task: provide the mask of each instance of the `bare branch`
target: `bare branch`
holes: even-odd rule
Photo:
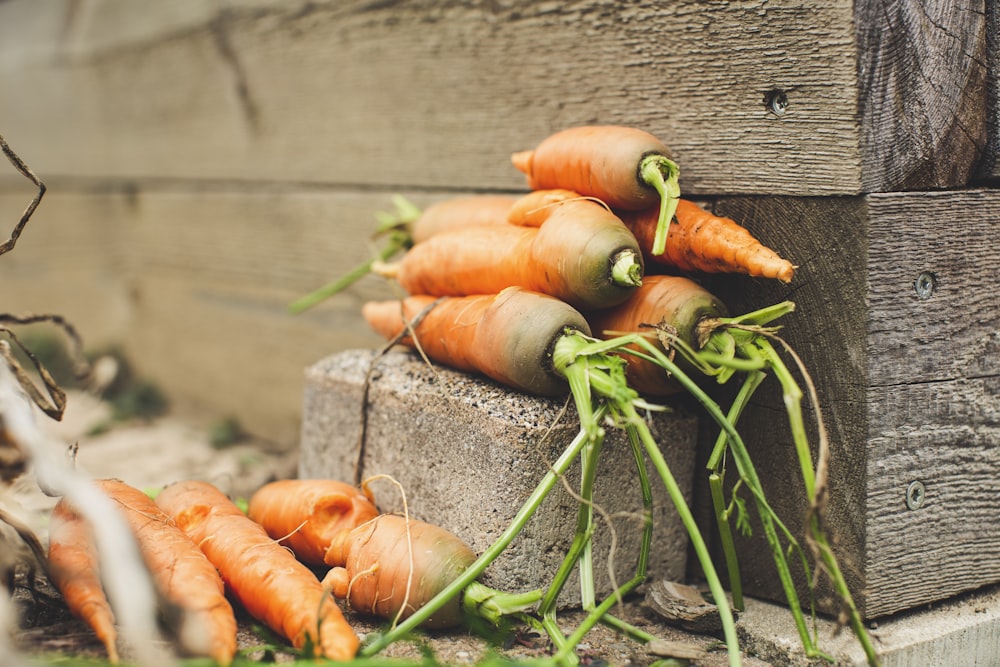
[[[28,221],[41,201],[46,189],[45,185],[8,145],[4,138],[0,134],[0,149],[17,171],[27,178],[38,188],[38,192],[25,209],[7,240],[0,244],[0,255],[12,250]]]

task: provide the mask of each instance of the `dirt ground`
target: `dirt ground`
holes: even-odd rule
[[[66,443],[78,443],[77,466],[94,477],[117,477],[141,489],[156,489],[176,480],[199,479],[210,480],[233,497],[244,498],[269,480],[296,476],[296,452],[267,442],[244,438],[221,447],[212,443],[209,423],[167,414],[151,420],[134,420],[103,427],[109,423],[108,406],[88,394],[73,393],[63,420],[49,424],[52,431]],[[21,572],[15,592],[19,625],[14,638],[22,654],[46,664],[57,662],[57,656],[103,658],[103,649],[83,623],[69,614],[56,591],[42,577],[31,586]],[[577,649],[585,664],[643,667],[662,659],[641,645],[600,625],[589,633]],[[478,662],[491,648],[486,641],[463,630],[427,636],[424,647],[413,643],[396,644],[383,651],[386,656],[418,657],[428,648],[438,661],[448,664],[470,664]],[[704,656],[690,663],[707,667],[727,664],[726,654],[715,637],[691,634],[666,625],[638,599],[630,600],[617,615],[661,638],[704,651]],[[0,504],[28,523],[44,542],[48,513],[55,501],[40,492],[29,472],[0,494]],[[261,635],[252,619],[241,618],[240,646],[249,659],[264,662],[292,661],[293,655],[259,648],[276,640]],[[498,650],[512,658],[542,657],[551,649],[546,640],[526,629],[508,636]],[[347,613],[361,637],[379,628],[368,619]],[[583,615],[570,609],[558,616],[567,633],[576,627]],[[743,663],[752,667],[767,664],[747,657]]]

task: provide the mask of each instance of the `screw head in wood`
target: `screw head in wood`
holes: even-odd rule
[[[789,104],[788,98],[786,92],[780,89],[774,89],[765,93],[764,100],[765,108],[776,116],[783,116],[787,111]]]
[[[933,293],[936,286],[936,278],[933,273],[925,271],[920,273],[914,282],[914,288],[919,299],[928,299]]]
[[[906,496],[905,500],[909,510],[918,510],[924,503],[926,499],[926,490],[924,484],[919,481],[913,481],[908,486],[906,490]]]

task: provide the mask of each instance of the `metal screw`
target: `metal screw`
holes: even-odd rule
[[[909,510],[917,510],[923,505],[926,499],[926,490],[924,484],[919,481],[913,481],[908,486],[906,490],[906,504]]]
[[[918,275],[914,283],[914,287],[919,299],[928,299],[932,294],[936,286],[936,278],[933,273],[924,271]]]
[[[779,89],[775,89],[766,93],[764,99],[765,105],[770,112],[779,117],[785,114],[789,105],[788,98],[784,90]]]

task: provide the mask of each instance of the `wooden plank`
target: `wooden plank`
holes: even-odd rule
[[[757,5],[685,2],[638,5],[599,0],[573,2],[442,5],[434,2],[378,3],[330,1],[314,3],[236,5],[169,20],[163,30],[137,28],[141,3],[114,3],[117,12],[131,12],[129,18],[106,23],[104,3],[87,3],[88,11],[49,12],[68,37],[43,55],[0,67],[0,89],[20,93],[0,98],[0,113],[7,136],[19,136],[45,173],[117,178],[250,179],[457,189],[517,189],[525,182],[509,163],[510,152],[529,147],[555,129],[578,123],[626,123],[649,129],[671,143],[683,168],[683,186],[693,192],[761,192],[807,194],[857,192],[861,185],[852,3],[786,2]],[[784,91],[788,106],[779,118],[765,101],[772,91]],[[0,5],[0,25],[25,8],[15,0]],[[130,25],[123,38],[104,26]],[[18,34],[4,34],[16,51]]]
[[[1000,534],[994,522],[1000,497],[996,492],[1000,469],[1000,405],[996,402],[1000,380],[1000,294],[994,269],[1000,257],[991,240],[998,232],[1000,193],[988,189],[945,193],[897,193],[845,199],[727,198],[716,202],[718,211],[742,221],[803,267],[787,288],[737,278],[717,280],[716,290],[738,312],[789,297],[797,303],[797,312],[785,322],[782,334],[803,358],[816,383],[830,439],[831,453],[829,521],[859,605],[867,616],[881,616],[1000,580],[1000,570],[983,562],[1000,562]],[[740,425],[755,456],[776,509],[796,529],[801,529],[805,500],[789,435],[774,429],[785,420],[779,391],[773,381]],[[773,597],[780,596],[769,555],[760,549],[746,551],[751,590]],[[905,505],[906,488],[915,480],[929,488],[926,506],[915,512]],[[923,299],[916,292],[917,277],[925,271],[935,275],[935,289]]]
[[[0,312],[22,315],[29,313],[53,313],[62,315],[81,332],[89,349],[101,348],[121,341],[130,323],[130,296],[122,275],[124,251],[120,227],[130,207],[128,196],[120,192],[105,192],[98,196],[76,192],[55,192],[49,190],[12,251],[0,256]],[[5,238],[35,192],[19,183],[12,190],[0,192],[0,234]]]
[[[987,147],[989,115],[986,90],[987,66],[987,27],[984,0],[944,2],[864,0],[856,3],[855,23],[857,34],[859,109],[862,118],[863,192],[917,190],[969,184]]]
[[[979,165],[976,179],[986,184],[996,185],[1000,180],[1000,9],[995,2],[987,2],[985,10],[987,54],[986,58],[987,74],[986,88],[987,102],[987,121],[988,137],[985,154]]]
[[[0,296],[3,312],[49,311],[63,314],[77,325],[90,348],[113,342],[122,343],[140,372],[156,382],[182,407],[195,407],[211,415],[236,417],[251,431],[289,445],[297,441],[304,369],[318,359],[340,349],[381,345],[360,317],[360,303],[367,298],[392,298],[387,284],[371,276],[347,292],[297,317],[286,312],[289,301],[329,281],[371,256],[370,234],[374,227],[373,212],[389,204],[386,194],[235,188],[202,192],[76,190],[56,179],[14,251],[0,258]],[[20,212],[28,199],[19,192],[0,197],[1,210]],[[428,195],[411,195],[417,204],[429,201]]]

